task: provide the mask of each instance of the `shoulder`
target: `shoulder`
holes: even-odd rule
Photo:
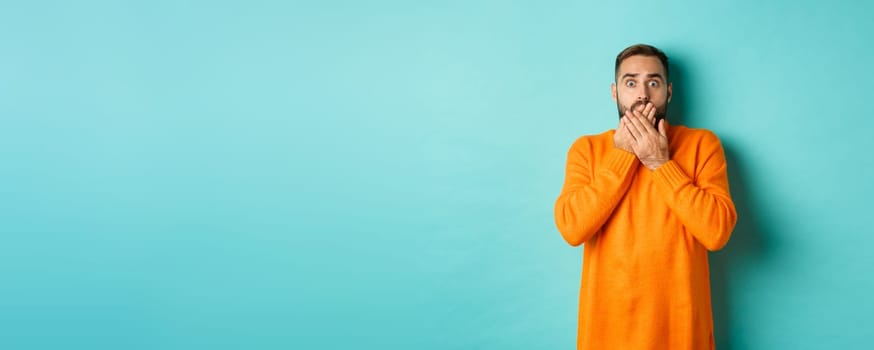
[[[672,126],[671,126],[673,137],[679,140],[690,141],[695,143],[699,143],[719,145],[720,141],[719,137],[711,130],[700,128],[691,128],[681,125]]]
[[[585,135],[579,137],[572,143],[571,149],[583,149],[600,148],[606,145],[612,146],[613,138],[615,131],[611,129],[599,134]]]

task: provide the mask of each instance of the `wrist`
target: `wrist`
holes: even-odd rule
[[[630,153],[634,154],[633,150],[631,148],[625,147],[618,145],[614,145],[614,147],[615,149]]]
[[[654,171],[655,170],[669,161],[669,159],[654,159],[656,160],[651,160],[644,163],[645,166],[649,169]]]

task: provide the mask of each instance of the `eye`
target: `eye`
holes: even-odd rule
[[[629,81],[626,81],[625,85],[628,87],[632,87],[632,88],[636,86],[636,85],[635,81],[631,80],[627,80]]]
[[[657,87],[659,86],[659,82],[654,80],[648,82],[649,87]]]

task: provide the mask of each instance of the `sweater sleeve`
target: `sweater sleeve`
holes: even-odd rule
[[[664,195],[668,205],[684,226],[707,250],[714,251],[721,249],[728,241],[737,219],[735,207],[730,196],[724,151],[715,133],[707,132],[699,147],[696,164],[697,177],[693,179],[673,160],[667,162],[654,171],[656,185]]]
[[[572,246],[577,246],[589,240],[607,220],[628,189],[638,163],[636,157],[631,153],[611,147],[603,160],[598,165],[593,164],[590,146],[585,142],[577,142],[571,148],[568,154],[565,179],[562,190],[555,204],[555,221],[559,231],[565,240]]]

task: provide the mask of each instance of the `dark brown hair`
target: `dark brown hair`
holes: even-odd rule
[[[615,65],[614,79],[622,62],[629,57],[637,55],[648,56],[653,56],[658,58],[662,64],[665,72],[665,79],[670,82],[669,71],[668,58],[663,51],[653,46],[645,44],[637,44],[628,47],[619,53],[616,58]]]

